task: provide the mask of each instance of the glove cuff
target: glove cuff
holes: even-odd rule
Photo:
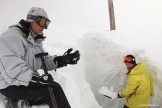
[[[121,92],[118,93],[118,98],[124,98],[121,96]]]
[[[38,83],[39,81],[39,76],[34,74],[33,75],[31,81],[31,82]]]
[[[57,68],[63,67],[68,65],[67,64],[65,61],[66,61],[65,58],[66,60],[65,56],[59,56],[55,57],[53,61],[54,61],[55,64],[57,64]]]

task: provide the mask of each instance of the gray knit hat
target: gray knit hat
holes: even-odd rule
[[[41,16],[46,18],[49,19],[47,13],[44,11],[45,10],[39,7],[32,7],[28,12],[27,16],[26,21],[29,22],[33,21],[32,16]]]

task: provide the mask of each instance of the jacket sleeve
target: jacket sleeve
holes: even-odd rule
[[[18,31],[11,29],[9,30],[0,36],[0,72],[2,77],[6,80],[9,85],[23,85],[27,86],[32,77],[33,71],[29,69],[24,59],[25,52],[23,44],[20,38],[21,35],[20,34]]]
[[[139,84],[139,82],[137,78],[135,77],[133,76],[135,75],[130,75],[128,78],[128,83],[125,89],[124,89],[120,92],[120,96],[123,97],[129,97],[137,88]]]
[[[48,72],[49,71],[53,70],[57,68],[57,64],[54,63],[54,58],[57,56],[47,56],[45,60],[47,68]]]

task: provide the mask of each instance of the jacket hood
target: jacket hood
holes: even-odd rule
[[[130,74],[140,74],[145,71],[146,71],[146,64],[142,62],[138,63],[137,64],[131,71]]]
[[[28,36],[30,32],[29,26],[30,26],[29,22],[26,22],[26,21],[22,19],[22,20],[19,21],[19,23],[14,25],[10,26],[10,29],[12,27],[16,27],[20,29],[21,31],[25,33],[27,37],[28,37]]]
[[[11,27],[16,27],[20,29],[21,31],[25,33],[27,37],[28,37],[31,31],[30,30],[30,22],[26,22],[26,21],[22,19],[23,20],[20,20],[18,24],[10,26]],[[37,36],[36,35],[35,40],[42,39],[44,40],[46,37],[42,35],[41,36]]]

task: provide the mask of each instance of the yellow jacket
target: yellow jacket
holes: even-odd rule
[[[150,103],[150,96],[152,95],[153,89],[152,83],[152,79],[150,75],[147,71],[146,69],[146,65],[145,64],[141,62],[142,63],[138,63],[131,71],[128,75],[128,83],[125,89],[120,92],[121,97],[126,97],[126,101],[125,105],[130,108],[148,108],[148,107]]]

